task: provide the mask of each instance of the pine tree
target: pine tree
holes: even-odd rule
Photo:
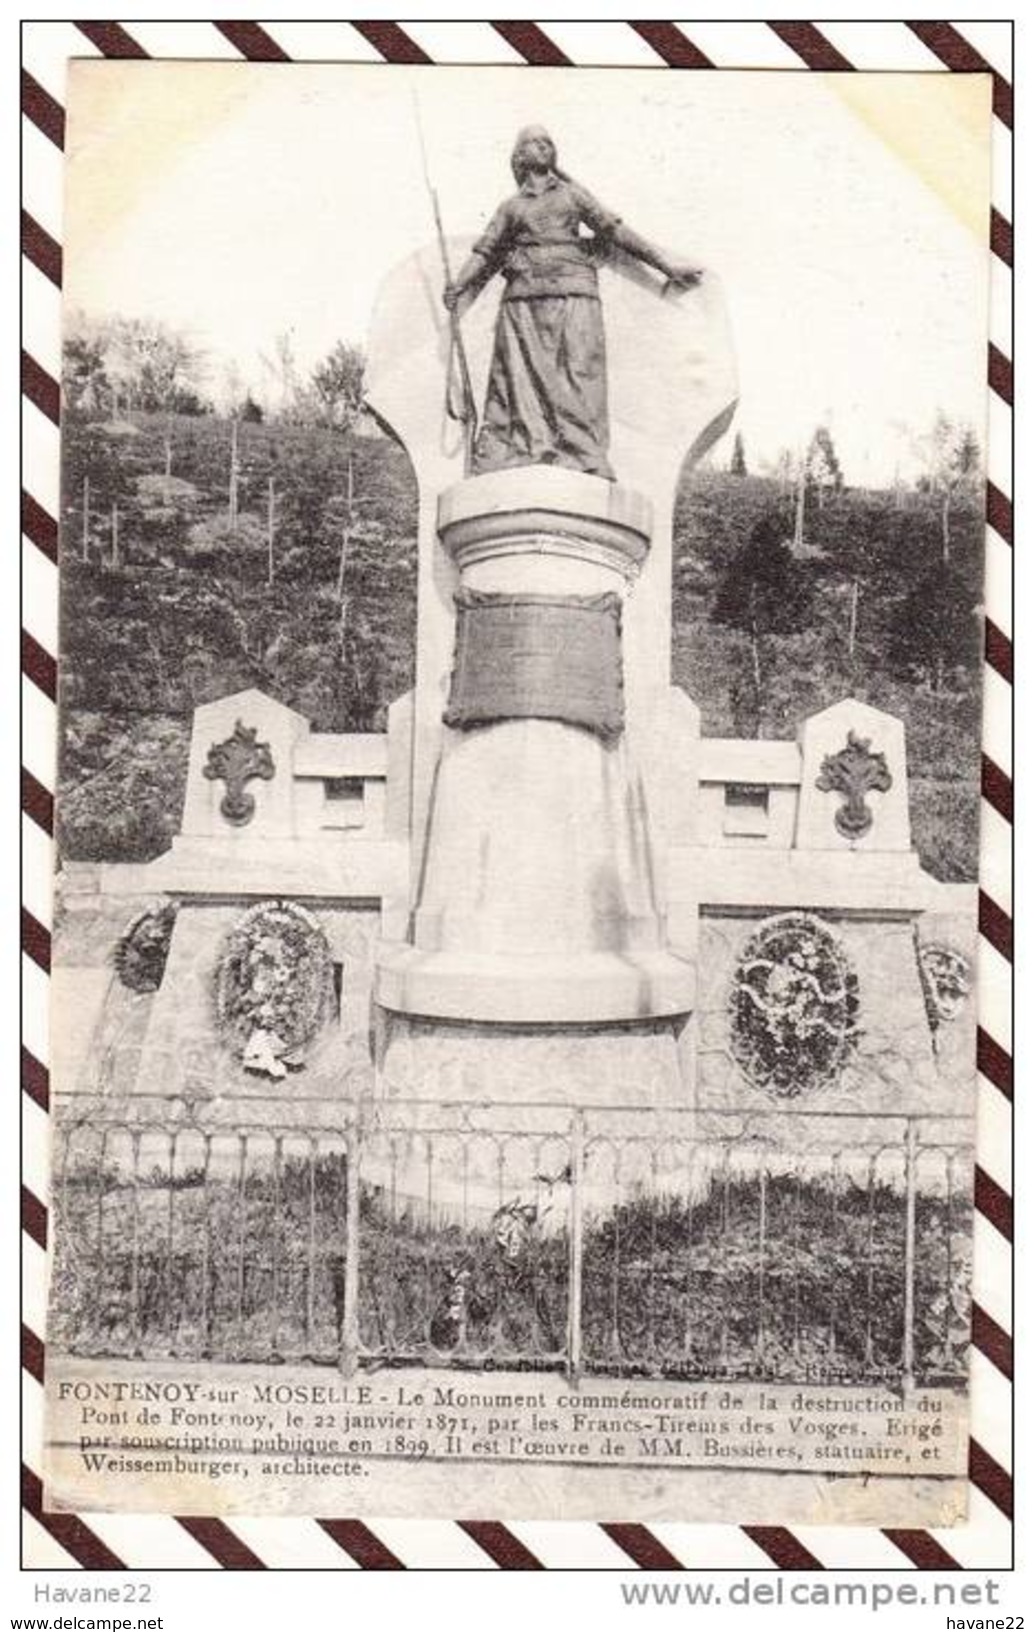
[[[914,440],[914,446],[922,458],[925,469],[917,484],[919,490],[935,496],[940,511],[941,553],[942,564],[946,567],[953,561],[954,541],[952,525],[955,502],[967,489],[971,491],[979,486],[982,458],[980,443],[971,427],[952,420],[939,410],[931,430],[923,436]]]
[[[806,466],[808,484],[815,492],[820,510],[826,497],[838,495],[843,489],[843,475],[829,429],[823,425],[816,429],[809,447]]]
[[[738,476],[744,476],[748,474],[743,437],[741,432],[736,431],[729,469],[731,474]]]

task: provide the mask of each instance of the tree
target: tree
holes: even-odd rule
[[[314,369],[311,381],[318,403],[322,422],[339,429],[351,429],[362,408],[363,399],[365,359],[362,349],[339,340],[334,348]]]
[[[817,428],[813,435],[808,452],[806,465],[807,483],[815,493],[820,510],[826,496],[839,494],[843,488],[843,475],[835,450],[830,429],[823,424]]]
[[[764,464],[762,468],[777,481],[780,496],[785,499],[796,485],[798,461],[793,452],[787,447],[780,449],[774,459]]]
[[[742,433],[737,431],[735,436],[729,469],[731,474],[737,476],[744,476],[748,474],[745,453],[744,443]]]
[[[272,354],[260,353],[260,361],[263,367],[272,378],[278,395],[277,414],[280,418],[289,419],[295,406],[301,389],[291,332],[283,331],[274,337]]]
[[[200,392],[204,368],[203,354],[182,335],[156,320],[118,316],[93,319],[80,312],[73,316],[64,345],[63,371],[66,400],[72,409],[111,415],[111,429],[129,429],[119,417],[133,410],[165,414],[164,465],[166,480],[172,477],[173,415],[202,415],[209,409]]]
[[[138,407],[166,413],[184,411],[184,404],[195,404],[201,368],[201,354],[181,335],[167,329],[162,324],[141,321],[133,325],[131,345],[137,368],[136,393]]]
[[[99,336],[104,351],[106,372],[112,383],[112,410],[117,413],[120,408],[162,412],[196,412],[200,402],[198,394],[204,371],[204,354],[182,335],[154,319],[115,316],[103,319],[99,325]]]
[[[235,416],[231,422],[230,456],[228,482],[228,496],[227,525],[230,533],[235,534],[238,528],[240,473],[239,440],[239,422]]]
[[[954,502],[962,490],[975,488],[979,480],[982,460],[980,444],[972,428],[962,422],[954,422],[939,410],[931,429],[917,444],[926,468],[918,486],[935,495],[940,507],[942,564],[947,567],[953,556],[952,515]]]
[[[979,610],[967,581],[949,565],[942,561],[934,564],[914,585],[899,603],[892,630],[892,654],[902,672],[926,678],[937,696],[944,691],[946,675],[953,669],[971,669],[979,634],[977,615]]]
[[[84,329],[77,331],[73,329],[65,338],[63,349],[63,372],[62,383],[66,405],[72,409],[95,410],[103,408],[110,401],[111,387],[105,370],[104,347],[99,336]]]
[[[820,517],[823,579],[829,594],[823,620],[838,662],[846,654],[846,675],[853,691],[863,675],[864,660],[859,646],[884,641],[889,613],[925,562],[929,529],[924,515],[904,515],[895,505],[891,491],[857,490],[842,494],[836,504],[828,504]]]
[[[243,416],[245,402],[251,400],[251,391],[246,386],[240,369],[235,361],[231,360],[224,365],[222,372],[222,384],[219,396],[219,405],[221,412],[231,419]]]
[[[780,513],[770,510],[756,523],[746,544],[733,557],[719,581],[711,614],[716,622],[745,633],[749,642],[753,734],[760,735],[764,714],[765,671],[770,654],[766,645],[773,637],[795,633],[802,627],[810,598],[810,585],[803,565],[793,557],[787,536],[790,529]]]

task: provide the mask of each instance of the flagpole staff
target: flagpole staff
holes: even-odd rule
[[[447,372],[446,413],[464,426],[465,474],[471,474],[475,441],[477,434],[477,414],[469,366],[458,314],[454,308],[449,308],[450,349]],[[425,185],[431,202],[446,288],[452,285],[452,273],[437,191],[431,181],[418,99],[414,90],[413,106]],[[462,405],[457,409],[453,397],[453,364],[454,358],[458,367]]]

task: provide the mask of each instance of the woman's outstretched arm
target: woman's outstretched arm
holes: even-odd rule
[[[665,277],[676,284],[689,285],[698,282],[702,275],[702,268],[670,256],[620,221],[612,232],[612,240],[619,248],[660,272]]]

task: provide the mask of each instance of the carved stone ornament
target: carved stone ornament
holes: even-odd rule
[[[751,1084],[779,1098],[792,1099],[833,1084],[857,1047],[859,999],[858,980],[843,948],[827,926],[807,913],[791,912],[765,920],[748,940],[735,967],[729,1001],[730,1041],[733,1056]]]
[[[248,910],[227,937],[217,966],[215,998],[218,1024],[224,1039],[247,1071],[282,1080],[290,1068],[302,1067],[306,1050],[332,1009],[333,975],[329,946],[322,928],[310,912],[293,902],[264,902]]]
[[[849,730],[846,745],[839,752],[825,756],[816,784],[819,791],[834,791],[844,795],[844,802],[835,812],[834,823],[841,836],[852,841],[862,838],[872,826],[874,816],[865,801],[865,795],[873,791],[886,792],[891,788],[893,780],[884,753],[871,751],[870,738],[859,738],[853,730]]]
[[[232,735],[222,742],[211,746],[203,773],[207,780],[222,780],[225,784],[225,791],[219,807],[222,815],[234,826],[248,825],[254,815],[256,806],[254,796],[246,790],[246,783],[253,778],[271,780],[275,774],[275,766],[269,744],[256,742],[257,727],[248,728],[238,719]]]
[[[949,946],[930,943],[919,948],[918,959],[928,1017],[933,1030],[958,1018],[972,989],[973,978],[970,960],[960,952]]]
[[[176,907],[172,903],[163,907],[146,909],[133,918],[116,944],[114,955],[115,968],[121,985],[136,993],[150,993],[158,990],[163,977],[176,917]]]

